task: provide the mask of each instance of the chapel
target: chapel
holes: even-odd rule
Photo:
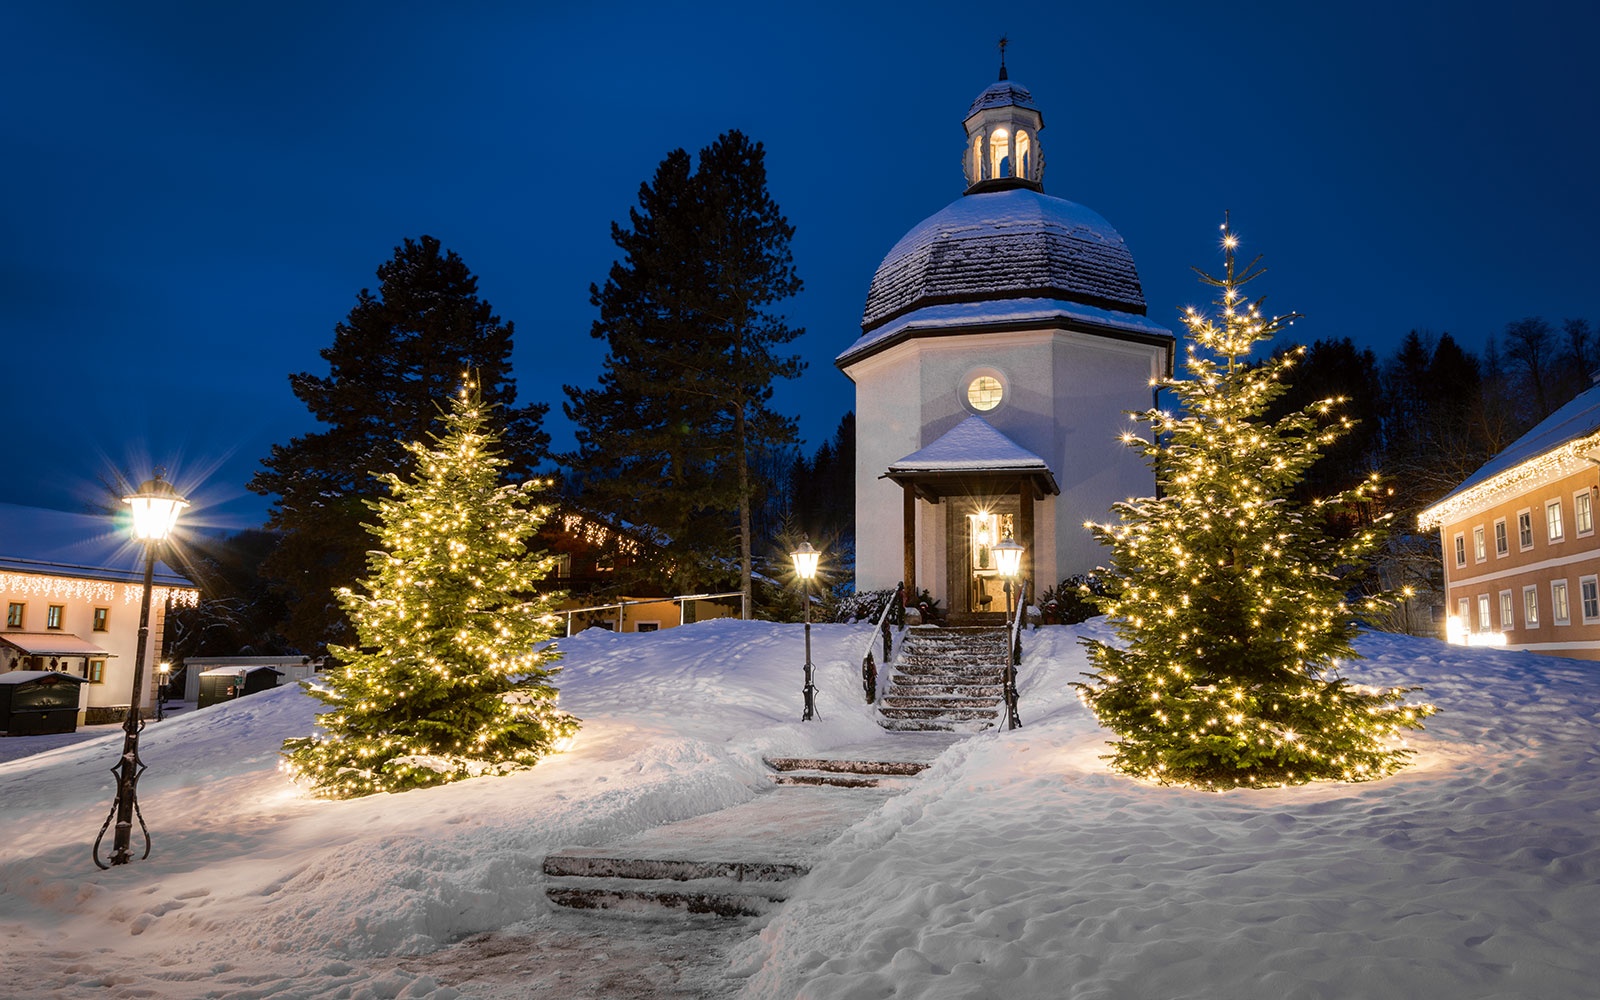
[[[1149,319],[1134,259],[1122,237],[1103,217],[1084,206],[1045,193],[1044,119],[1029,90],[1008,78],[1002,53],[999,80],[979,93],[965,115],[961,158],[967,183],[964,194],[913,228],[885,255],[870,284],[858,338],[835,362],[855,384],[857,424],[856,587],[862,591],[906,585],[911,595],[925,588],[953,620],[981,621],[1006,609],[993,548],[1008,539],[1023,546],[1021,579],[1041,590],[1073,575],[1089,572],[1106,557],[1084,522],[1106,520],[1113,502],[1154,493],[1153,473],[1122,436],[1140,429],[1127,415],[1153,405],[1152,382],[1171,374],[1176,340],[1170,330]]]

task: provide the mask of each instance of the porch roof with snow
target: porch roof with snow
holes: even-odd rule
[[[1036,495],[1054,495],[1060,492],[1052,471],[1043,459],[1013,441],[980,416],[971,415],[928,445],[890,464],[882,476],[912,489],[925,498],[935,502],[941,497],[987,491],[1012,491],[1025,485]]]
[[[43,633],[23,632],[0,632],[0,646],[9,646],[28,656],[64,656],[109,657],[114,655],[97,644],[70,633],[58,632]]]
[[[1418,526],[1424,529],[1434,528],[1494,504],[1524,489],[1584,467],[1591,462],[1600,463],[1600,384],[1576,396],[1490,460],[1439,501],[1419,513]]]

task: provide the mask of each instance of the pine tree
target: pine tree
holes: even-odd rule
[[[383,547],[368,553],[369,574],[359,589],[341,588],[337,599],[354,624],[360,646],[330,648],[342,665],[327,676],[328,688],[311,691],[333,709],[316,717],[321,734],[285,741],[287,768],[325,797],[342,798],[435,785],[483,774],[499,774],[530,767],[574,732],[579,721],[556,708],[557,692],[551,682],[558,654],[542,644],[553,636],[553,600],[533,587],[553,567],[553,560],[528,553],[526,543],[550,511],[531,505],[540,481],[499,484],[507,460],[500,456],[481,393],[474,385],[454,397],[431,447],[419,441],[406,444],[416,468],[408,481],[388,472],[376,475],[391,495],[367,504],[379,518],[369,529]]]
[[[1247,302],[1240,289],[1263,271],[1258,261],[1236,268],[1237,237],[1223,224],[1226,273],[1219,279],[1199,271],[1203,283],[1220,289],[1221,323],[1190,308],[1183,319],[1193,339],[1186,363],[1191,378],[1166,380],[1182,411],[1147,410],[1153,441],[1126,437],[1153,464],[1161,496],[1116,504],[1120,523],[1090,527],[1113,551],[1106,596],[1098,601],[1123,643],[1087,642],[1095,670],[1077,687],[1098,718],[1118,735],[1109,758],[1118,770],[1159,782],[1217,788],[1328,779],[1360,780],[1381,777],[1401,767],[1408,753],[1397,732],[1419,726],[1431,707],[1406,703],[1404,689],[1381,690],[1351,684],[1339,675],[1339,665],[1357,656],[1351,645],[1356,629],[1342,576],[1381,543],[1381,531],[1371,527],[1335,540],[1323,532],[1323,505],[1367,501],[1376,487],[1376,478],[1330,498],[1303,505],[1291,499],[1292,490],[1323,448],[1338,438],[1348,421],[1326,419],[1340,401],[1327,398],[1275,421],[1262,420],[1299,356],[1295,351],[1249,365],[1251,347],[1283,330],[1296,316],[1263,317],[1260,300]]]
[[[439,240],[425,235],[416,241],[407,239],[377,271],[378,293],[363,288],[346,320],[336,326],[333,345],[319,352],[330,368],[326,377],[304,372],[289,376],[293,392],[325,428],[274,446],[248,487],[256,493],[276,497],[268,525],[285,536],[262,569],[285,597],[289,613],[283,634],[301,651],[315,655],[328,643],[350,642],[349,625],[331,594],[361,577],[365,559],[364,501],[381,494],[380,473],[407,474],[412,466],[404,442],[425,439],[437,413],[435,401],[450,395],[464,370],[477,371],[486,400],[503,414],[505,456],[514,475],[528,475],[545,458],[550,437],[541,428],[547,405],[512,406],[517,389],[509,371],[513,332],[477,294],[477,280],[455,252],[442,250]]]
[[[682,149],[671,152],[641,190],[627,227],[613,224],[612,237],[621,252],[604,286],[591,286],[591,301],[600,311],[590,333],[609,347],[597,389],[567,388],[566,414],[577,424],[578,451],[564,458],[573,467],[587,508],[607,511],[638,529],[650,529],[667,553],[665,583],[674,587],[697,587],[716,580],[721,565],[737,560],[741,589],[750,596],[755,499],[774,484],[763,482],[761,456],[784,449],[796,439],[795,423],[769,407],[774,379],[798,377],[804,364],[776,350],[801,334],[771,308],[801,290],[789,247],[794,232],[767,190],[763,146],[732,130],[699,152],[698,165]]]

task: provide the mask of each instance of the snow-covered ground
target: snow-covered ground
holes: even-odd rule
[[[155,841],[151,858],[101,873],[88,853],[110,801],[119,733],[0,764],[0,995],[20,997],[340,997],[575,996],[1242,998],[1594,997],[1600,958],[1590,936],[1600,913],[1600,665],[1386,636],[1363,637],[1351,676],[1380,684],[1421,684],[1441,711],[1417,737],[1416,766],[1384,782],[1213,794],[1148,787],[1106,772],[1097,758],[1106,737],[1066,687],[1085,667],[1076,627],[1029,633],[1021,684],[1024,729],[958,742],[913,787],[846,832],[766,927],[591,918],[550,910],[538,864],[550,849],[606,842],[665,822],[748,801],[771,785],[760,756],[809,752],[880,736],[859,696],[857,674],[868,627],[813,626],[822,722],[800,724],[800,626],[716,621],[649,635],[590,632],[564,641],[563,706],[585,719],[574,748],[523,774],[347,802],[316,801],[293,789],[275,767],[281,739],[308,731],[317,704],[293,687],[170,719],[145,731],[141,802]]]

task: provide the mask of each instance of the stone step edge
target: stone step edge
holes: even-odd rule
[[[681,882],[717,880],[733,884],[755,883],[772,884],[808,874],[808,866],[779,862],[755,861],[704,861],[618,857],[598,854],[556,852],[546,856],[541,866],[545,875],[557,878],[618,879],[632,881],[666,881]]]
[[[878,761],[808,757],[768,757],[763,759],[768,766],[778,771],[818,771],[836,773],[870,775],[916,775],[930,766],[923,762],[897,761]]]
[[[880,718],[878,722],[881,728],[894,732],[964,732],[974,733],[986,731],[995,727],[994,720],[961,722],[942,720]]]
[[[879,713],[887,719],[960,721],[991,718],[997,714],[996,707],[980,708],[959,708],[879,707]]]
[[[787,897],[776,894],[757,895],[715,890],[698,890],[678,887],[656,890],[626,886],[584,885],[547,887],[546,896],[553,904],[571,909],[614,912],[631,915],[653,915],[662,911],[681,911],[687,914],[730,918],[765,916],[782,904]]]

